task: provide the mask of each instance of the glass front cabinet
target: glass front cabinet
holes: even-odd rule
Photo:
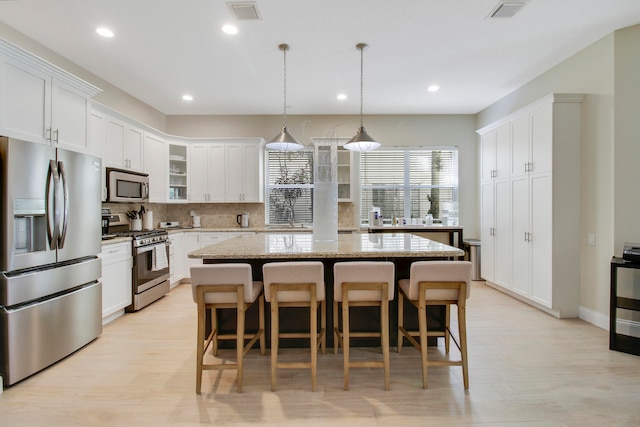
[[[168,162],[169,166],[168,171],[168,191],[167,198],[168,202],[175,203],[187,202],[188,198],[188,143],[181,143],[170,140],[168,147]]]
[[[353,202],[353,190],[354,188],[352,171],[354,170],[353,161],[353,152],[346,150],[343,146],[350,138],[313,138],[312,140],[315,147],[316,157],[319,151],[325,150],[328,148],[332,151],[336,150],[336,157],[337,161],[336,168],[336,172],[338,188],[338,202]]]

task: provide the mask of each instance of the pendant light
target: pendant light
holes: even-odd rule
[[[348,141],[344,146],[344,148],[352,151],[369,151],[377,149],[381,144],[375,141],[372,137],[368,135],[363,125],[363,50],[367,45],[364,43],[360,43],[355,46],[361,52],[361,70],[360,77],[361,83],[360,87],[361,91],[360,104],[360,126],[355,136]]]
[[[289,132],[286,126],[286,56],[286,52],[290,47],[286,44],[281,44],[277,47],[283,52],[284,64],[284,102],[283,127],[281,132],[273,138],[270,142],[266,144],[266,148],[283,151],[292,151],[304,148],[301,144],[297,142],[293,136]]]

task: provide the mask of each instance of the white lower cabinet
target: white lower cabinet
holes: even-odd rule
[[[101,255],[102,263],[102,311],[103,325],[124,314],[124,308],[130,305],[132,301],[132,266],[133,262],[130,242],[124,242],[103,246]]]
[[[491,284],[558,317],[578,317],[580,281],[579,255],[580,251],[580,140],[582,95],[564,95],[552,94],[479,131],[482,144],[489,144],[480,151],[488,154],[481,185],[481,208],[482,276]],[[499,174],[500,168],[492,169],[492,157],[511,159],[512,167],[506,176]],[[502,129],[501,137],[510,143],[496,144]]]
[[[172,288],[176,286],[185,275],[185,259],[184,254],[185,252],[184,233],[173,233],[169,235],[170,246],[169,251],[170,277],[170,284]]]
[[[202,264],[202,259],[187,258],[189,253],[208,246],[224,241],[237,236],[255,234],[254,232],[184,232],[184,278],[190,278],[190,266]]]
[[[196,250],[200,249],[199,233],[195,232],[186,232],[184,239],[184,254],[183,254],[185,262],[184,277],[186,278],[190,278],[190,269],[192,266],[202,264],[202,259],[196,259],[188,258],[188,254]]]

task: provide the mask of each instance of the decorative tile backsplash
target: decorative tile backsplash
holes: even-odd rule
[[[193,209],[195,214],[201,217],[201,228],[232,228],[238,225],[236,221],[237,215],[247,212],[250,217],[249,227],[265,227],[264,203],[227,203],[205,204],[201,203],[195,204],[166,204],[144,203],[145,209],[153,212],[154,227],[159,227],[160,222],[176,221],[185,226],[192,225],[190,213]],[[354,209],[353,203],[338,203],[339,228],[349,228],[354,227],[353,213]],[[103,203],[101,207],[111,209],[111,213],[122,213],[132,210],[140,210],[140,204],[117,203]]]

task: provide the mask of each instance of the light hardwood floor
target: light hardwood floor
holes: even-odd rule
[[[343,391],[342,353],[319,355],[318,392],[310,392],[310,370],[283,370],[278,373],[278,392],[270,392],[269,356],[260,356],[258,349],[250,350],[245,365],[244,393],[236,393],[234,383],[235,371],[205,372],[202,395],[195,394],[196,307],[191,298],[190,284],[178,286],[169,295],[138,313],[128,314],[107,325],[97,340],[61,362],[4,391],[0,396],[0,426],[144,426],[248,425],[287,426],[409,426],[640,426],[640,357],[608,350],[608,332],[579,320],[558,320],[488,287],[482,282],[474,282],[468,307],[470,390],[463,390],[460,368],[435,367],[429,370],[429,389],[422,390],[418,351],[409,346],[400,355],[391,350],[391,391],[383,391],[383,370],[352,369],[350,375],[350,391]],[[308,350],[282,349],[282,358],[308,358]],[[355,348],[351,357],[368,356],[380,349]],[[430,357],[440,357],[444,347],[430,348]]]

